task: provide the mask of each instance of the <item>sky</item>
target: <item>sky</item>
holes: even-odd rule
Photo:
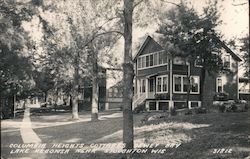
[[[221,5],[221,11],[220,9],[222,23],[220,27],[217,28],[218,31],[221,32],[224,37],[224,40],[227,40],[235,38],[239,38],[249,34],[249,11],[248,4],[240,5],[237,6],[237,4],[247,3],[249,1],[247,0],[218,0],[219,5]],[[148,35],[154,36],[157,28],[157,27],[152,21],[151,24],[146,28],[133,28],[133,55],[135,55],[137,51],[138,45],[142,44],[143,40],[147,34]],[[202,7],[207,5],[206,4],[206,0],[188,0],[198,12],[201,12]],[[116,53],[118,58],[118,59],[122,61],[123,59],[121,55],[121,51],[123,48],[123,41],[121,40],[115,49],[120,51]],[[108,87],[114,84],[112,80],[111,79],[108,83]],[[121,76],[120,78],[115,79],[115,81],[121,80]],[[176,0],[170,0],[168,1],[176,2]],[[116,49],[119,48],[121,49]]]

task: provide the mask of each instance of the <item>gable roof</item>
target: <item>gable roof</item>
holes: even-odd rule
[[[162,46],[151,37],[152,36],[147,35],[144,41],[140,47],[138,51],[134,57],[133,56],[133,61],[137,59],[138,56],[142,53],[144,49],[150,41],[152,41],[158,45],[162,50],[164,50]],[[214,36],[214,38],[217,42],[221,44],[224,49],[236,60],[238,61],[242,61],[242,59],[228,47],[225,43],[226,42],[221,41],[217,36]]]
[[[134,57],[133,56],[133,60],[137,59],[138,56],[142,53],[144,49],[150,41],[152,41],[156,44],[163,50],[162,46],[151,37],[152,36],[147,35],[144,41],[140,47],[138,51]]]
[[[234,59],[238,61],[242,61],[242,59],[228,47],[225,43],[226,42],[221,41],[218,37],[214,36],[215,40],[222,45],[222,46]]]

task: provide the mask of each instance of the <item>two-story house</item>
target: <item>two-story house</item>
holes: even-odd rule
[[[202,104],[202,88],[201,84],[202,72],[203,67],[199,65],[199,59],[189,63],[186,58],[181,55],[173,54],[175,55],[169,53],[158,43],[151,37],[147,35],[147,37],[134,58],[135,75],[133,108],[143,104],[149,110],[168,110],[170,106],[174,107],[176,109],[180,109],[200,107]],[[222,58],[225,69],[231,71],[223,71],[214,77],[208,77],[210,81],[207,84],[208,89],[211,89],[212,94],[205,94],[209,99],[214,98],[216,92],[226,92],[229,99],[233,99],[235,100],[239,98],[238,93],[238,63],[241,59],[223,43],[219,40],[218,42],[222,43]],[[188,87],[190,89],[189,102],[186,103]],[[190,75],[190,87],[189,86],[188,78]]]

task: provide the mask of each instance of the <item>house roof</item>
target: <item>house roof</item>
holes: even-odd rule
[[[151,37],[152,36],[147,35],[139,49],[135,56],[134,55],[133,60],[137,59],[137,57],[141,54],[145,47],[151,40],[157,44],[158,44],[161,49],[162,47],[162,51],[163,50],[162,46]]]
[[[162,48],[163,51],[163,47],[151,37],[152,36],[147,35],[144,41],[140,47],[138,51],[134,57],[133,60],[136,60],[137,58],[142,52],[147,45],[151,40],[157,44],[158,44],[160,48]],[[225,43],[226,42],[221,41],[217,36],[214,36],[215,40],[220,43],[225,50],[236,60],[238,61],[242,61],[242,59],[228,47]],[[180,55],[178,56],[184,56],[181,54],[175,54],[176,56]]]
[[[234,59],[238,61],[242,61],[242,59],[235,53],[233,53],[235,52],[231,50],[225,43],[226,42],[221,41],[218,37],[215,36],[215,41],[216,39],[218,43],[219,42],[222,46]]]

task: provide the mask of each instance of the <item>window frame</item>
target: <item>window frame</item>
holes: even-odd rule
[[[228,53],[227,55],[223,55],[223,68],[226,69],[231,69],[231,57]],[[227,62],[229,62],[229,67],[226,67],[225,64]],[[227,56],[229,61],[226,61],[226,60]]]
[[[157,76],[156,79],[156,92],[157,94],[168,93],[168,75],[160,75],[162,76]],[[163,91],[163,82],[164,84],[163,79],[166,78],[166,91]],[[158,79],[161,79],[160,87],[160,91],[158,91]]]
[[[200,92],[200,76],[191,76],[191,79],[193,77],[197,77],[198,79],[198,92],[193,92],[192,90],[192,86],[191,84],[190,93],[193,94],[199,94]]]
[[[185,77],[186,79],[187,77],[187,75],[182,75],[174,74],[173,77],[173,93],[180,94],[187,93],[187,91],[184,91],[184,82],[183,82]],[[176,80],[175,77],[181,77],[181,91],[176,91],[175,88],[175,84]],[[191,86],[190,90],[190,94],[200,94],[200,77],[195,75],[190,76],[193,77],[198,77],[198,92],[193,92],[192,89],[192,85],[189,86]]]
[[[223,78],[221,77],[217,77],[216,80],[216,92],[219,93],[223,93],[224,91],[224,85]],[[221,92],[218,91],[218,80],[221,80]]]
[[[164,51],[166,50],[160,50],[162,51],[153,52],[148,54],[142,55],[137,58],[137,64],[138,62],[137,69],[140,70],[151,68],[162,66],[168,65],[168,56],[166,52]],[[164,63],[159,63],[160,57],[159,59],[160,55],[160,54],[164,54],[166,57],[165,62],[163,58],[162,60],[163,60],[162,62]],[[148,67],[147,64],[147,60],[146,60],[148,57]],[[153,64],[152,66],[150,65]]]

